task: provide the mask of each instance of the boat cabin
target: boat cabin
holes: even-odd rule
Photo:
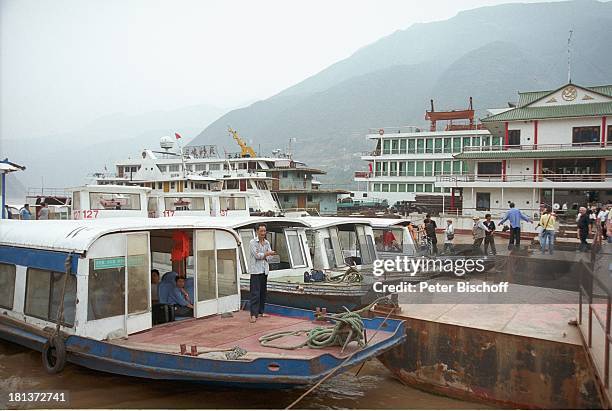
[[[77,220],[106,218],[123,217],[147,217],[147,196],[152,189],[136,186],[102,185],[87,185],[82,187],[78,187],[71,189],[72,193],[72,219]]]
[[[58,311],[64,287],[64,306],[61,327],[64,332],[98,340],[111,339],[153,328],[152,312],[154,303],[152,294],[151,271],[154,267],[160,271],[159,298],[165,285],[176,277],[176,272],[186,276],[185,287],[193,304],[193,318],[239,310],[240,306],[239,283],[239,237],[232,229],[219,223],[226,219],[186,217],[151,219],[145,217],[97,220],[1,221],[0,226],[0,314],[38,329],[54,326],[58,320]],[[174,273],[163,274],[169,268],[155,262],[154,255],[168,256]],[[187,258],[192,260],[193,268],[186,271]]]
[[[245,193],[215,192],[189,192],[180,194],[172,193],[154,193],[149,196],[147,205],[149,217],[193,216],[249,216],[248,201],[251,194]]]
[[[242,267],[243,278],[248,278],[249,245],[251,240],[257,238],[256,228],[259,223],[267,224],[267,239],[270,243],[272,249],[278,253],[269,262],[269,279],[276,279],[288,277],[295,277],[301,281],[304,277],[304,272],[309,271],[313,268],[306,235],[306,224],[298,219],[271,217],[230,218],[232,228],[237,231],[241,239],[241,258],[243,262]]]
[[[377,255],[381,258],[386,259],[393,259],[397,256],[417,256],[417,250],[413,236],[408,228],[410,220],[406,219],[380,218],[364,218],[372,227]]]
[[[328,217],[303,217],[299,219],[308,225],[307,235],[310,252],[314,268],[318,270],[326,270],[343,269],[349,266],[370,265],[377,258],[374,246],[374,235],[372,229],[368,222],[358,218]]]

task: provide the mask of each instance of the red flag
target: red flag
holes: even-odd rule
[[[179,136],[179,134],[175,132],[175,136],[177,140],[181,138],[182,138],[180,134]]]

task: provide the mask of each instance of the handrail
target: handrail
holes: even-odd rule
[[[610,384],[610,345],[612,342],[611,327],[612,321],[612,288],[600,279],[595,271],[598,255],[601,259],[600,253],[603,251],[601,238],[602,230],[601,226],[596,225],[589,263],[583,262],[584,270],[579,270],[579,285],[578,318],[579,329],[583,338],[583,342],[594,364],[597,372],[597,357],[594,357],[595,353],[590,350],[593,346],[593,317],[603,330],[604,335],[603,376],[600,376],[604,387],[604,393],[609,394]],[[600,300],[605,299],[605,315],[601,312],[600,307],[601,303],[593,303],[594,297]],[[583,312],[583,306],[588,305],[587,313]],[[584,313],[588,315],[585,322],[583,317]],[[586,321],[586,333],[583,327]],[[595,285],[598,292],[594,291]],[[586,296],[587,302],[583,302]],[[609,264],[603,264],[607,267]]]
[[[562,174],[546,172],[539,174],[510,174],[480,175],[470,174],[456,175],[436,176],[436,181],[441,182],[475,182],[479,181],[488,182],[540,182],[544,181],[551,182],[602,182],[612,178],[612,174],[598,173],[600,174]]]
[[[598,147],[603,147],[607,144],[599,142],[595,142],[591,143],[577,143],[555,144],[536,144],[516,145],[482,146],[467,146],[463,147],[463,152],[486,151],[523,150],[529,151],[534,150],[554,150],[577,149],[586,149]]]

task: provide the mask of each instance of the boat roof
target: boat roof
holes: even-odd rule
[[[411,221],[410,219],[402,218],[371,218],[365,217],[360,219],[365,220],[373,227],[382,227],[403,226],[407,226]]]
[[[268,223],[277,222],[295,226],[305,226],[306,224],[298,219],[275,217],[230,216],[224,217],[178,216],[159,218],[137,217],[110,218],[86,220],[0,220],[0,245],[82,253],[86,252],[97,239],[104,235],[115,233],[156,229],[219,229],[231,232],[240,244],[240,239],[233,229],[260,222]]]
[[[364,219],[360,218],[342,217],[328,217],[310,216],[305,217],[299,217],[300,220],[304,222],[310,227],[314,229],[325,228],[345,224],[364,224],[369,225],[369,222]]]
[[[86,252],[97,239],[107,234],[154,229],[175,229],[202,228],[221,229],[232,233],[239,243],[239,238],[228,223],[225,217],[206,220],[200,217],[182,216],[162,218],[134,217],[113,218],[84,220],[0,220],[0,245],[82,253]]]
[[[140,186],[132,186],[109,184],[90,184],[82,186],[69,188],[65,189],[72,192],[76,191],[97,192],[110,192],[114,193],[118,192],[131,193],[149,193],[151,190],[151,188]]]

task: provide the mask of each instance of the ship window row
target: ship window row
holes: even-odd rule
[[[447,175],[454,175],[467,173],[468,169],[466,161],[457,160],[442,160],[438,161],[384,161],[376,162],[374,176],[424,176]]]
[[[382,139],[382,154],[407,154],[452,153],[459,153],[466,147],[483,147],[500,146],[502,142],[501,138],[496,136],[465,136],[467,137],[414,138],[392,139]]]
[[[372,186],[372,192],[395,192],[422,193],[420,192],[429,193],[450,193],[450,188],[445,188],[437,187],[432,183],[425,183],[421,184],[417,183],[374,183]]]

